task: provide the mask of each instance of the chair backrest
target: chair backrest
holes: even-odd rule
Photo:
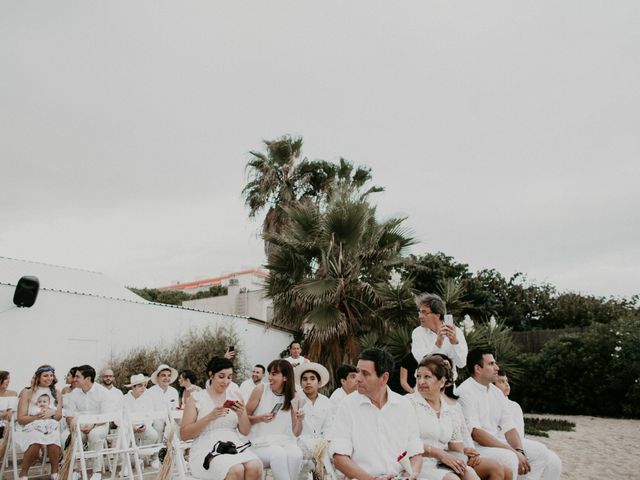
[[[151,411],[133,412],[126,411],[125,414],[130,423],[135,425],[141,423],[152,422],[155,420],[159,420],[168,421],[169,419],[167,414],[167,410],[155,410]]]

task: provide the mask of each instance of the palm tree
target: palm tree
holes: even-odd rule
[[[267,283],[267,295],[272,298],[274,306],[273,322],[305,331],[305,343],[307,354],[333,369],[345,361],[354,362],[360,350],[359,338],[370,332],[387,334],[390,323],[384,312],[385,300],[381,294],[382,286],[389,283],[392,269],[401,261],[401,256],[413,242],[402,225],[403,219],[395,218],[382,222],[375,220],[375,208],[366,200],[367,192],[358,195],[353,188],[342,186],[334,188],[324,207],[308,200],[283,208],[288,220],[281,232],[265,234],[265,239],[271,243],[267,264],[270,274]]]
[[[269,233],[280,233],[287,220],[285,209],[307,199],[318,204],[326,204],[329,198],[337,189],[348,188],[360,193],[371,178],[370,168],[361,166],[355,167],[350,162],[341,158],[339,164],[318,160],[301,159],[303,141],[301,137],[284,136],[274,140],[264,140],[266,152],[250,151],[251,157],[246,166],[249,173],[249,180],[242,192],[249,210],[249,216],[254,217],[263,209],[267,209],[262,228],[263,235]],[[363,195],[383,190],[379,187],[373,186],[361,194]],[[265,239],[265,250],[268,255],[268,243]]]

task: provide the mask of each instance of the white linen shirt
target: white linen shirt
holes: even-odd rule
[[[462,409],[470,433],[476,428],[483,430],[500,440],[505,441],[504,433],[516,427],[511,416],[507,400],[503,393],[493,384],[486,386],[482,385],[473,378],[468,378],[459,387],[457,391],[459,397],[458,401]]]
[[[409,458],[422,453],[424,449],[419,437],[415,413],[408,399],[393,392],[387,387],[387,401],[381,409],[373,405],[368,397],[357,392],[348,395],[341,403],[327,437],[330,442],[330,455],[338,454],[350,456],[354,463],[371,475],[399,474],[402,469],[396,458],[406,451]]]
[[[447,337],[445,337],[441,347],[436,347],[437,334],[430,329],[419,326],[412,331],[412,340],[411,351],[418,364],[422,360],[424,356],[436,353],[441,353],[447,355],[452,361],[456,367],[463,368],[466,364],[466,359],[468,352],[468,348],[464,334],[459,327],[455,327],[458,344],[452,345]],[[454,367],[454,375],[457,379],[457,373]]]
[[[303,428],[301,434],[303,436],[316,438],[323,437],[326,430],[330,423],[332,411],[332,406],[329,398],[322,394],[318,394],[315,403],[312,403],[310,399],[302,392],[298,394],[305,402],[302,409],[305,413],[303,421]]]
[[[86,394],[81,388],[75,388],[67,395],[65,395],[64,401],[68,403],[65,407],[65,411],[68,416],[73,417],[79,414],[100,414],[112,412],[116,410],[117,406],[108,392],[101,384],[94,383]]]
[[[133,413],[150,412],[154,410],[153,400],[149,397],[145,396],[146,390],[145,392],[136,399],[133,395],[131,391],[124,395],[122,402],[124,411],[129,413]],[[152,422],[146,422],[144,426],[148,429],[152,428]]]
[[[173,410],[177,409],[178,405],[179,397],[178,391],[173,387],[169,386],[165,392],[158,385],[154,385],[145,391],[143,395],[147,395],[152,401],[154,410],[165,410],[163,409]]]

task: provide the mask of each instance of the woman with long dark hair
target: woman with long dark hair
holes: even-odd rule
[[[62,410],[61,393],[55,388],[57,381],[54,368],[49,365],[41,365],[35,372],[30,386],[22,390],[19,397],[17,421],[20,426],[27,426],[31,423],[42,420],[52,420],[59,421],[62,417]],[[19,478],[27,477],[31,465],[35,462],[42,447],[46,447],[51,466],[51,478],[55,480],[58,476],[58,465],[61,451],[60,440],[60,430],[58,425],[58,430],[45,433],[39,429],[32,429],[26,428],[24,432],[19,428],[16,432],[16,441],[24,452]],[[29,412],[36,412],[33,407],[42,395],[48,396],[51,409],[44,409],[34,414]]]
[[[240,434],[247,435],[251,426],[242,398],[229,392],[228,388],[232,381],[233,365],[229,359],[221,357],[214,357],[208,363],[207,370],[211,381],[206,389],[195,392],[187,399],[180,430],[182,440],[194,439],[189,456],[189,464],[193,476],[198,479],[227,480],[259,480],[262,475],[262,464],[255,454],[241,445]],[[221,451],[221,442],[231,442],[237,453]]]
[[[297,478],[301,469],[303,454],[296,441],[302,430],[304,413],[298,410],[294,404],[295,392],[295,384],[293,368],[287,360],[280,359],[272,361],[268,366],[269,385],[260,384],[252,392],[247,405],[247,409],[252,426],[250,437],[253,445],[253,450],[263,463],[264,467],[271,468],[274,480],[293,480]]]

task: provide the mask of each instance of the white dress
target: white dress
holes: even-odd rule
[[[275,418],[269,422],[262,422],[252,425],[251,431],[249,436],[252,442],[254,448],[276,445],[282,446],[291,443],[295,444],[297,440],[293,434],[292,425],[292,419],[290,410],[285,411],[281,409],[276,414]],[[284,403],[284,396],[274,394],[269,385],[265,385],[258,406],[252,415],[257,416],[270,413],[275,405]]]
[[[431,447],[439,449],[447,449],[449,442],[456,442],[463,443],[464,440],[461,435],[457,413],[454,406],[448,404],[444,398],[441,398],[441,407],[439,416],[417,390],[415,393],[408,396],[415,409],[418,422],[419,432],[421,440]],[[440,479],[452,471],[447,468],[438,467],[438,460],[434,457],[424,457],[420,478]]]
[[[193,477],[201,479],[224,479],[232,466],[254,460],[259,460],[249,449],[237,454],[228,454],[216,455],[211,461],[208,470],[203,467],[203,462],[206,456],[210,452],[217,441],[231,441],[237,446],[244,444],[238,431],[238,415],[230,408],[229,413],[209,423],[194,440],[189,456],[189,464]],[[198,420],[210,413],[216,406],[207,389],[192,393],[196,408]],[[229,391],[226,398],[234,400],[238,398],[229,398]]]
[[[21,427],[19,425],[16,429],[16,442],[22,451],[26,451],[29,446],[33,444],[48,445],[54,444],[59,446],[61,445],[60,434],[60,422],[52,419],[50,420],[37,420]],[[35,412],[34,407],[39,411],[36,405],[36,401],[41,395],[45,394],[49,396],[51,408],[56,408],[56,399],[48,387],[38,387],[31,397],[27,412]],[[30,425],[37,422],[51,422],[47,428],[36,428],[42,426],[41,424]]]

